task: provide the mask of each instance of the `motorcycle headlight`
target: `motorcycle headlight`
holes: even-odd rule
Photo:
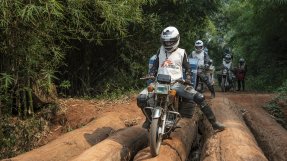
[[[162,84],[158,84],[156,88],[156,91],[154,91],[158,94],[168,94],[169,90],[169,85]]]

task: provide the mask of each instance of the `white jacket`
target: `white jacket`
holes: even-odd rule
[[[182,66],[185,53],[185,50],[180,48],[177,49],[171,53],[166,53],[164,48],[163,45],[160,49],[160,52],[158,56],[159,62],[158,73],[156,74],[161,74],[170,75],[171,77],[171,81],[173,82],[178,79],[182,79],[183,77],[183,66]]]

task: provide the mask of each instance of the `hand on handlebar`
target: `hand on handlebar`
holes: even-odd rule
[[[187,75],[185,81],[182,83],[188,85],[192,85],[191,80],[191,76],[189,75]]]

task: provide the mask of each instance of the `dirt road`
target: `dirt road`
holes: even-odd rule
[[[66,126],[55,125],[50,134],[44,141],[46,145],[23,154],[6,160],[52,161],[65,160],[99,160],[92,156],[102,157],[100,160],[133,160],[133,158],[140,150],[148,152],[145,148],[148,144],[146,131],[138,127],[131,129],[127,128],[130,126],[139,125],[143,122],[144,118],[140,110],[136,105],[135,97],[127,98],[123,101],[113,102],[79,100],[75,99],[61,100],[61,104],[66,110]],[[182,160],[178,158],[188,158],[189,161],[198,160],[216,160],[237,161],[255,160],[262,161],[266,160],[275,161],[284,161],[287,157],[287,130],[283,128],[268,115],[260,106],[272,99],[272,94],[240,93],[223,93],[218,92],[217,97],[211,101],[213,111],[219,120],[226,124],[227,128],[224,132],[213,134],[209,124],[205,119],[204,124],[204,131],[200,133],[201,139],[202,151],[197,159],[189,155],[193,153],[194,148],[185,148],[190,150],[190,154],[181,154],[177,149],[173,149],[173,153],[182,157],[170,157],[169,150],[163,150],[166,154],[160,154],[171,160]],[[72,128],[82,127],[64,134],[64,130],[68,124]],[[171,138],[167,148],[173,148]],[[121,141],[130,138],[132,141]],[[192,130],[191,133],[198,130]],[[140,160],[146,160],[142,157]],[[78,159],[83,157],[86,159]],[[153,160],[158,160],[154,157]],[[123,136],[122,140],[120,136]]]

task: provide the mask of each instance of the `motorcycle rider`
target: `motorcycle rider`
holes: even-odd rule
[[[232,69],[232,56],[230,54],[226,54],[223,60],[223,64],[221,64],[229,70]]]
[[[242,84],[242,89],[244,92],[245,88],[245,77],[247,70],[247,66],[244,59],[242,57],[241,59],[240,57],[239,62],[236,72],[236,77],[238,81],[238,87],[237,91],[240,91],[241,90],[241,86]]]
[[[158,53],[153,65],[149,73],[149,76],[157,76],[157,74],[161,74],[170,75],[172,83],[179,79],[183,79],[183,67],[185,70],[186,77],[185,81],[187,84],[191,84],[191,72],[186,53],[184,49],[178,48],[180,37],[178,30],[174,26],[169,26],[162,31],[161,36],[161,46]],[[172,89],[176,90],[177,94],[185,99],[192,100],[199,105],[201,110],[205,115],[211,124],[214,130],[221,131],[225,129],[225,126],[216,120],[215,116],[210,107],[206,101],[203,95],[195,90],[191,86],[190,90],[185,90],[185,85],[178,82],[171,86],[171,90]],[[137,98],[137,104],[143,112],[144,107],[151,106],[153,103],[152,99],[149,99],[147,89],[146,89],[141,92]],[[142,126],[144,128],[149,128],[150,122],[147,117],[151,118],[151,111],[147,110],[146,113],[147,114],[146,119]]]
[[[226,68],[228,72],[228,76],[230,77],[227,78],[229,82],[231,82],[233,78],[234,75],[233,72],[232,58],[231,54],[227,53],[227,55],[226,53],[223,59],[223,62],[221,67],[222,71],[225,67]],[[221,84],[221,80],[220,78],[220,82]]]
[[[226,57],[226,55],[230,55],[228,57],[230,56],[232,58],[230,59],[231,62],[233,60],[233,56],[231,52],[231,49],[230,48],[226,48],[224,49],[224,54],[223,54],[223,63]],[[229,59],[229,58],[228,58]]]
[[[199,69],[197,75],[207,86],[211,93],[211,97],[214,98],[215,96],[215,92],[213,84],[209,81],[209,77],[208,76],[204,71],[209,69],[210,68],[209,61],[210,63],[210,59],[208,53],[204,51],[204,46],[203,41],[199,40],[198,39],[195,43],[195,51],[191,51],[193,52],[188,56],[192,58],[197,58],[199,60],[198,63]],[[196,88],[197,86],[199,81],[197,81],[197,83]]]

